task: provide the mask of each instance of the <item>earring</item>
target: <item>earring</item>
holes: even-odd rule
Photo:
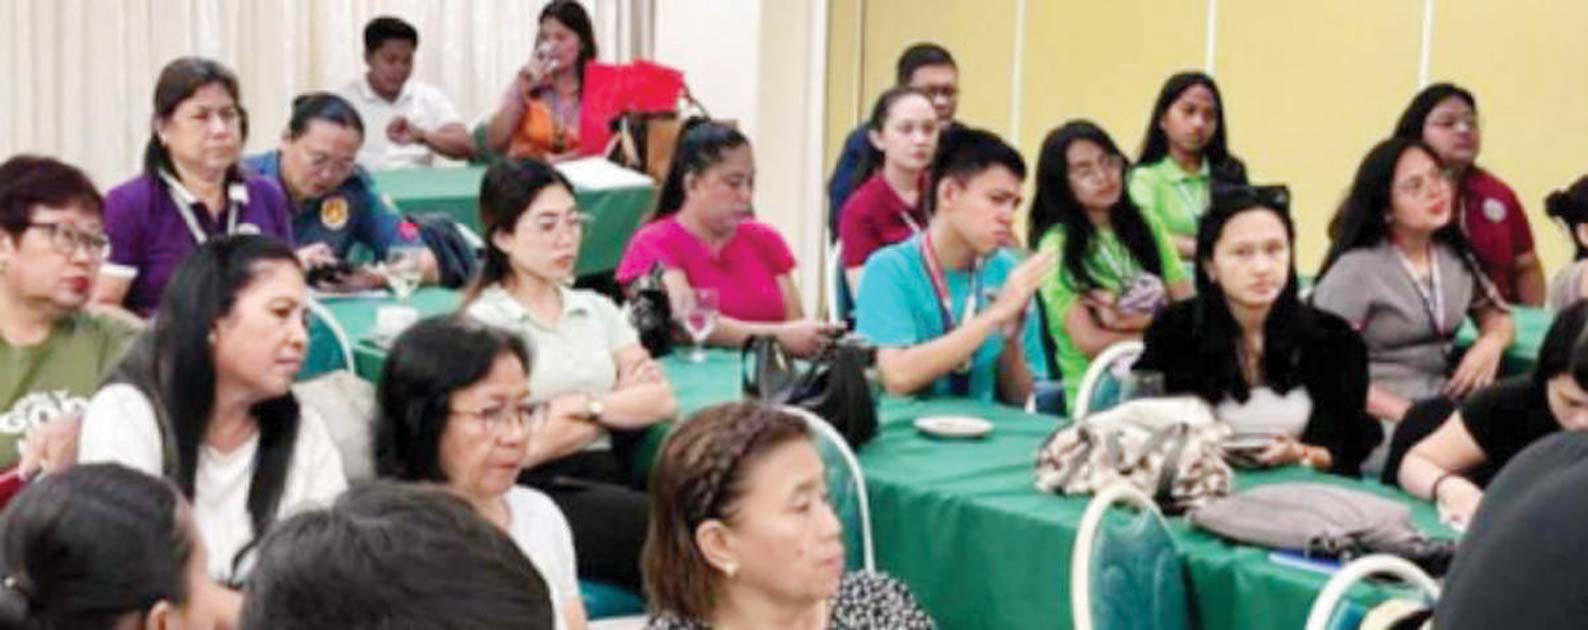
[[[723,570],[729,579],[735,577],[737,570],[737,565],[734,563],[729,563],[723,566]]]
[[[207,336],[207,341],[210,346],[214,346],[216,342],[216,337],[214,333],[210,332]]]

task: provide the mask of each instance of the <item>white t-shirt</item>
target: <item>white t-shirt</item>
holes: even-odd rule
[[[386,129],[392,120],[400,115],[406,117],[411,124],[426,131],[432,131],[444,125],[463,122],[451,100],[438,88],[411,78],[404,85],[395,102],[385,100],[370,87],[366,77],[361,76],[337,90],[337,94],[350,102],[358,112],[364,127],[364,142],[357,156],[357,163],[368,170],[380,170],[431,166],[434,152],[421,143],[398,145],[391,142],[386,133]]]
[[[1280,396],[1266,385],[1250,389],[1248,400],[1243,404],[1228,397],[1216,406],[1215,414],[1218,419],[1227,424],[1237,433],[1284,435],[1298,439],[1305,430],[1313,409],[1313,401],[1304,387],[1294,387],[1284,396]]]
[[[539,571],[551,594],[557,630],[567,630],[566,601],[580,597],[577,575],[576,560],[570,527],[560,510],[552,500],[540,491],[516,485],[504,495],[509,517],[508,535]]]
[[[259,438],[257,433],[233,451],[224,453],[205,445],[201,446],[195,480],[193,517],[208,551],[208,573],[224,583],[246,575],[251,559],[234,575],[232,558],[254,538],[253,526],[246,506]],[[112,384],[101,389],[90,401],[83,420],[79,443],[79,462],[118,463],[159,477],[163,472],[163,440],[154,409],[142,392],[129,384]],[[296,510],[325,504],[345,489],[347,484],[339,456],[321,417],[304,407],[284,487],[278,506],[278,520]]]

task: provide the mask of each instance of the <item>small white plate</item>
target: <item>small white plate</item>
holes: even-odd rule
[[[992,431],[993,427],[992,423],[984,419],[967,416],[932,416],[915,419],[914,425],[917,430],[937,437],[948,438],[978,438],[986,435]]]

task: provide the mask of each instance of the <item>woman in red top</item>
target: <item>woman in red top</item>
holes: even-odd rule
[[[937,141],[939,126],[930,98],[920,89],[899,85],[884,92],[876,103],[868,123],[870,146],[855,176],[856,188],[839,213],[839,239],[843,249],[842,260],[849,288],[858,287],[861,268],[872,253],[882,247],[906,240],[925,226],[928,218],[923,208],[922,192],[925,171],[929,167]]]
[[[1426,87],[1410,103],[1396,125],[1394,136],[1426,142],[1450,170],[1457,196],[1458,218],[1463,231],[1477,253],[1484,272],[1506,301],[1534,306],[1543,305],[1547,291],[1541,262],[1535,251],[1529,223],[1519,199],[1509,186],[1475,162],[1481,147],[1481,137],[1475,97],[1466,89],[1446,82]]]

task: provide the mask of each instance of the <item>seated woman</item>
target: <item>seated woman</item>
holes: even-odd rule
[[[1072,405],[1090,361],[1111,344],[1140,338],[1154,314],[1173,300],[1185,300],[1193,292],[1171,237],[1154,216],[1141,211],[1121,187],[1126,160],[1107,133],[1089,121],[1070,121],[1047,134],[1039,159],[1035,197],[1031,208],[1028,241],[1060,261],[1058,269],[1044,278],[1040,290],[1047,319],[1044,323],[1054,341],[1065,392],[1066,410]]]
[[[1415,96],[1397,122],[1394,132],[1395,137],[1424,142],[1431,148],[1448,170],[1454,184],[1454,221],[1468,240],[1482,269],[1505,301],[1541,307],[1545,299],[1545,279],[1541,260],[1535,251],[1529,221],[1520,201],[1512,189],[1495,175],[1475,163],[1482,143],[1475,97],[1468,90],[1449,83],[1438,83],[1425,88]]]
[[[1214,407],[1216,416],[1239,433],[1262,434],[1277,438],[1257,460],[1271,466],[1299,464],[1348,476],[1357,476],[1361,462],[1380,440],[1380,429],[1364,411],[1368,385],[1367,349],[1361,339],[1344,320],[1300,302],[1292,246],[1296,232],[1289,211],[1289,192],[1283,187],[1215,189],[1212,208],[1200,219],[1196,260],[1197,298],[1173,305],[1159,314],[1145,332],[1145,351],[1133,367],[1163,372],[1167,392],[1195,394]]]
[[[0,524],[0,571],[6,576],[0,587],[0,628],[70,628],[80,630],[191,628],[231,627],[237,617],[223,618],[216,598],[224,591],[206,577],[206,544],[195,528],[191,508],[172,484],[121,466],[102,464],[80,466],[41,478],[26,489],[8,507]]]
[[[57,423],[73,425],[102,378],[120,356],[135,331],[127,324],[87,313],[93,280],[109,247],[103,226],[102,199],[88,177],[77,168],[45,156],[17,155],[0,164],[0,470],[18,465],[18,444],[27,433],[30,450],[45,446],[41,433],[58,431]],[[70,463],[70,455],[38,452],[23,472]]]
[[[340,456],[321,417],[301,407],[290,390],[305,354],[305,278],[290,248],[271,237],[253,235],[217,238],[202,245],[177,268],[170,280],[185,290],[166,292],[150,332],[141,337],[90,402],[83,419],[79,451],[80,462],[114,462],[173,480],[192,503],[194,522],[210,550],[208,573],[219,581],[237,586],[245,577],[254,543],[279,516],[305,503],[327,500],[345,489],[346,482]]]
[[[876,363],[885,390],[896,395],[953,395],[1022,406],[1033,392],[1035,380],[1048,377],[1038,319],[1030,314],[1032,297],[1055,260],[1053,253],[1041,253],[1020,263],[1005,247],[1013,239],[1012,224],[1026,167],[1018,152],[989,131],[963,128],[943,136],[931,173],[934,212],[930,223],[920,235],[878,251],[866,264],[857,299],[856,331],[877,346]]]
[[[1212,182],[1243,185],[1247,183],[1245,166],[1228,148],[1226,119],[1221,94],[1212,77],[1200,72],[1182,72],[1168,78],[1160,91],[1149,118],[1137,164],[1129,176],[1129,195],[1146,215],[1154,217],[1167,229],[1181,259],[1193,260],[1198,218],[1208,209]]]
[[[560,509],[543,493],[514,483],[548,415],[545,403],[530,403],[530,355],[523,340],[512,333],[463,318],[431,318],[414,325],[397,338],[384,366],[377,396],[379,403],[375,449],[378,475],[399,480],[439,483],[471,504],[480,515],[506,533],[546,579],[559,630],[582,630],[586,617],[579,591],[572,532]]]
[[[1386,437],[1363,464],[1363,470],[1393,484],[1400,457],[1419,437],[1450,415],[1456,401],[1494,381],[1503,352],[1514,336],[1514,324],[1504,304],[1479,269],[1458,226],[1452,222],[1449,182],[1438,156],[1420,141],[1391,138],[1376,145],[1362,161],[1348,194],[1330,225],[1332,244],[1318,275],[1319,279],[1312,298],[1315,306],[1340,316],[1358,330],[1368,348],[1370,384],[1365,410],[1382,424]],[[1473,317],[1480,333],[1477,340],[1452,370],[1451,349],[1463,318]]]
[[[580,156],[580,115],[586,64],[596,58],[597,50],[591,19],[583,7],[575,0],[554,0],[546,4],[539,15],[534,56],[515,76],[486,127],[484,139],[487,151],[515,158],[529,157],[554,162]]]
[[[471,317],[520,335],[540,356],[556,358],[529,373],[528,385],[536,400],[550,403],[548,421],[530,445],[524,480],[552,496],[574,527],[583,575],[639,590],[640,578],[636,559],[644,539],[645,495],[631,489],[635,476],[630,464],[633,450],[649,426],[674,415],[677,405],[664,372],[639,342],[638,333],[619,308],[598,292],[570,289],[587,216],[578,209],[571,186],[556,170],[536,160],[498,162],[485,174],[480,207],[488,246],[481,272],[462,309]]]
[[[247,128],[235,74],[215,61],[185,56],[166,64],[155,87],[153,130],[145,152],[142,174],[108,191],[105,203],[105,226],[112,245],[96,285],[95,302],[146,318],[154,311],[175,268],[199,246],[216,237],[235,234],[266,234],[292,245],[293,235],[287,201],[281,190],[269,179],[244,173],[238,166]]]
[[[301,513],[280,524],[264,539],[240,625],[241,630],[455,630],[461,628],[488,628],[502,630],[551,630],[556,627],[546,579],[506,534],[472,511],[470,504],[443,490],[423,485],[377,481],[355,485],[328,507]]]
[[[928,221],[924,208],[927,171],[930,167],[937,140],[939,122],[931,100],[923,91],[901,85],[885,91],[877,101],[868,124],[870,145],[855,174],[855,189],[843,206],[839,219],[838,238],[843,247],[842,262],[849,287],[858,287],[862,267],[871,254],[882,247],[906,240],[921,231]]]
[[[651,222],[640,229],[631,240],[616,271],[617,282],[625,285],[659,265],[665,268],[664,282],[677,315],[693,303],[696,289],[715,290],[719,300],[719,317],[706,343],[738,349],[750,335],[773,335],[784,348],[797,355],[813,355],[835,329],[803,315],[799,291],[793,279],[795,260],[787,244],[772,226],[753,219],[752,202],[756,167],[747,137],[729,125],[697,118],[685,123]]]
[[[827,500],[826,474],[805,422],[790,413],[756,402],[722,404],[699,412],[682,425],[662,447],[651,484],[651,523],[644,559],[646,583],[653,615],[647,627],[653,630],[696,630],[706,628],[825,628],[853,630],[906,630],[934,628],[934,624],[903,584],[877,573],[845,572],[841,524]]]
[[[400,245],[420,248],[421,269],[427,282],[437,279],[437,264],[434,254],[424,246],[416,226],[406,224],[401,214],[383,200],[368,173],[354,163],[365,138],[364,124],[354,106],[340,96],[326,92],[311,92],[294,98],[289,122],[278,149],[246,158],[243,163],[251,173],[274,179],[287,195],[294,236],[304,252],[313,254],[304,264],[314,267],[346,260],[356,244],[368,248],[377,261],[384,260],[389,249]]]
[[[1441,425],[1407,452],[1398,474],[1401,486],[1413,495],[1436,502],[1443,513],[1460,522],[1467,522],[1478,509],[1488,477],[1530,444],[1555,431],[1588,431],[1588,345],[1579,343],[1588,315],[1588,304],[1578,302],[1559,313],[1546,334],[1536,365],[1531,374],[1507,378],[1474,393]]]
[[[1552,192],[1546,199],[1546,214],[1562,223],[1572,241],[1574,251],[1573,262],[1557,272],[1550,284],[1548,305],[1552,310],[1560,311],[1588,296],[1588,249],[1588,176],[1579,179],[1569,188]]]

